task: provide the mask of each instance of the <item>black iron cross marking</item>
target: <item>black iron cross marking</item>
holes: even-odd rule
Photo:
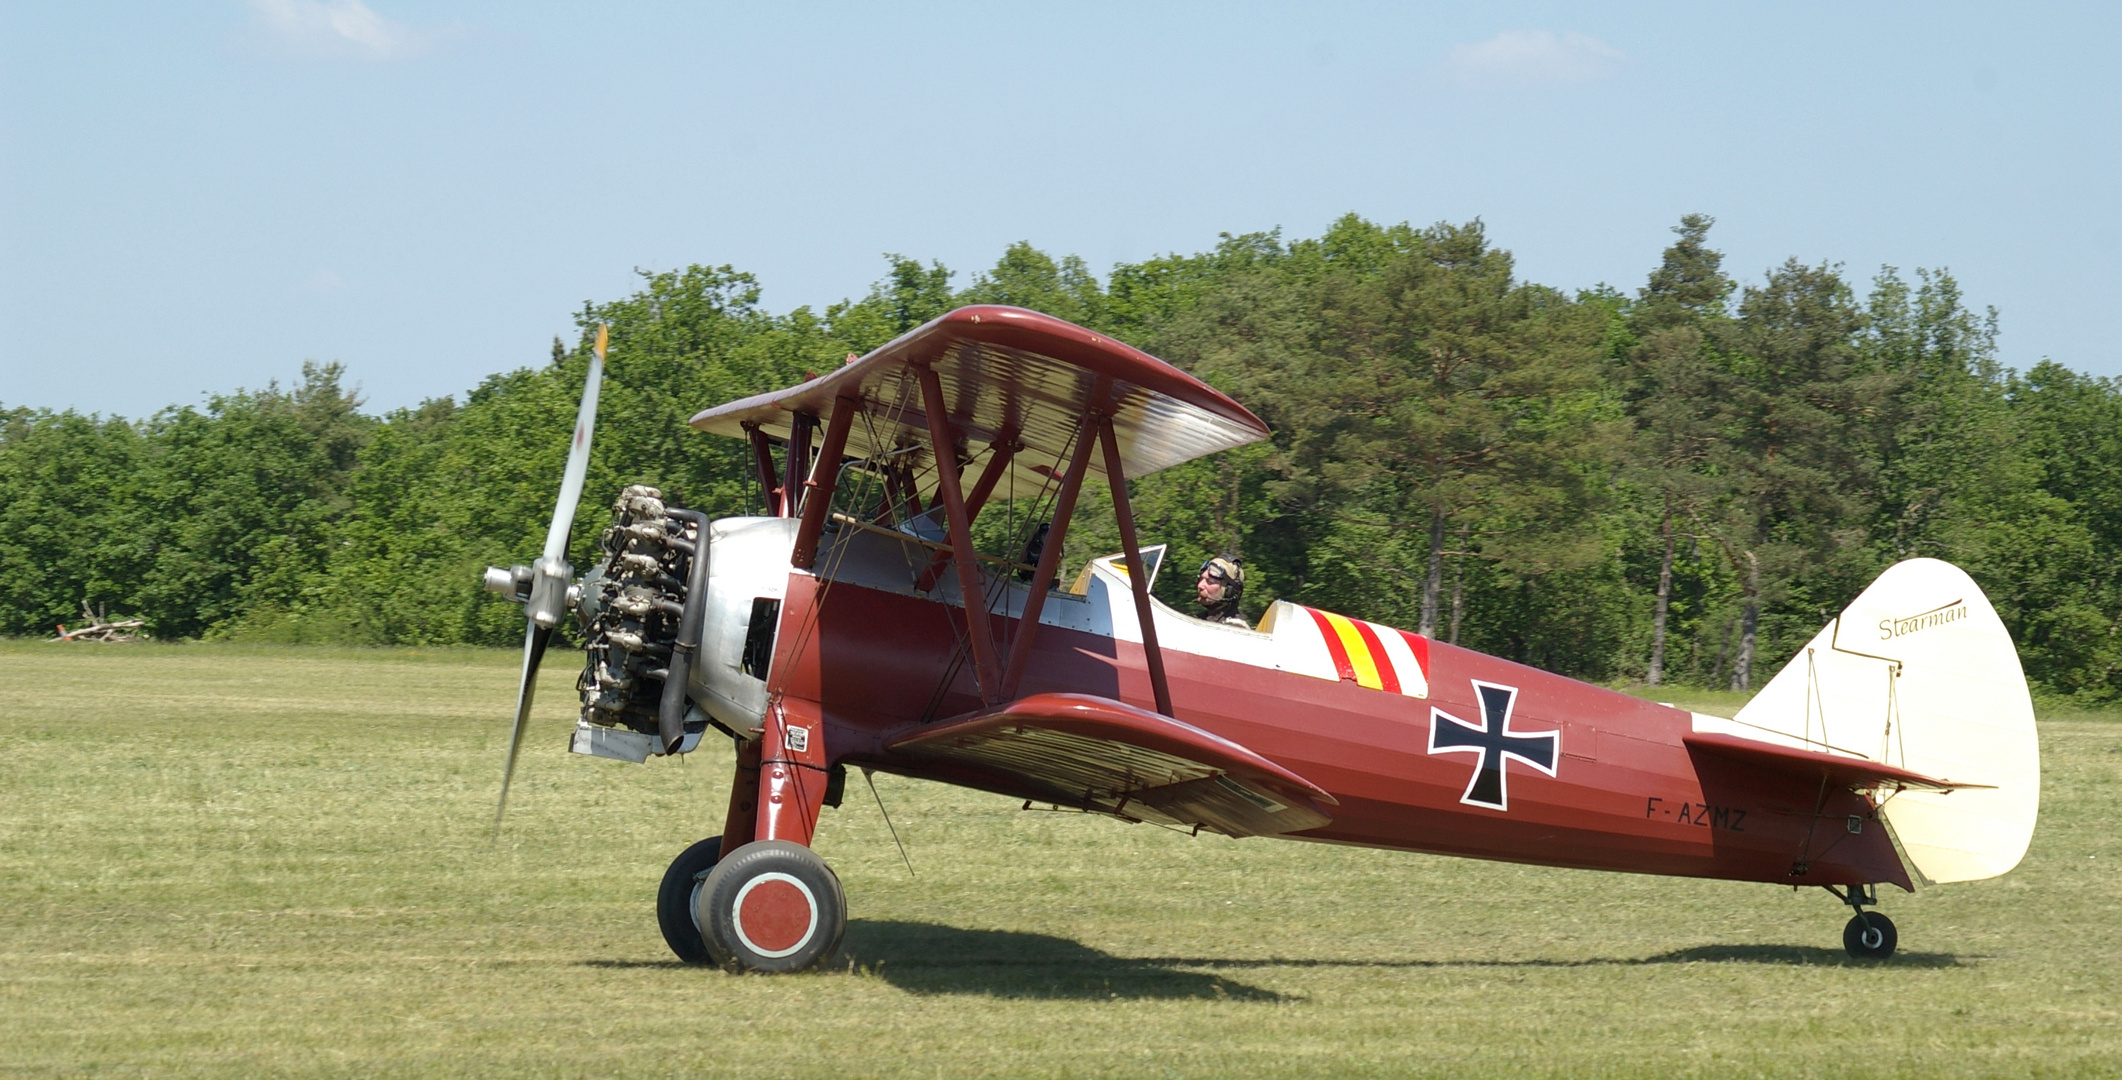
[[[1478,753],[1479,761],[1460,802],[1507,812],[1505,758],[1514,758],[1554,777],[1559,744],[1559,732],[1519,733],[1510,729],[1509,724],[1517,688],[1472,680],[1482,711],[1482,724],[1473,724],[1432,707],[1429,753]]]

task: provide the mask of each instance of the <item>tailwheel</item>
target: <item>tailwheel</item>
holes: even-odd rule
[[[846,905],[841,885],[829,866],[809,848],[789,841],[771,840],[742,845],[719,862],[701,883],[694,901],[694,921],[713,960],[733,969],[776,973],[800,971],[815,965],[837,951],[845,929]]]
[[[1852,909],[1854,914],[1845,927],[1843,937],[1845,949],[1853,959],[1885,960],[1893,954],[1897,945],[1897,933],[1893,922],[1883,914],[1865,909],[1878,904],[1876,885],[1853,884],[1841,891],[1831,885],[1822,887]]]
[[[659,927],[669,947],[680,960],[690,964],[706,964],[713,960],[694,914],[698,895],[702,890],[704,881],[717,864],[720,855],[721,837],[713,837],[691,845],[670,864],[659,888],[656,906]]]
[[[1846,924],[1843,936],[1844,947],[1852,958],[1884,960],[1893,954],[1897,945],[1897,933],[1894,923],[1882,913],[1858,911]]]

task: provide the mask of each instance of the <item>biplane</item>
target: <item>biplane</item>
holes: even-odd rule
[[[663,936],[681,959],[757,971],[802,970],[836,952],[848,907],[836,874],[810,846],[822,811],[838,804],[850,766],[966,786],[1035,804],[1236,837],[1278,837],[1555,866],[1820,887],[1854,910],[1843,937],[1850,955],[1882,959],[1896,950],[1896,927],[1877,909],[1880,886],[1969,881],[2006,873],[2026,851],[2038,808],[2039,763],[2032,707],[2015,648],[1990,604],[1963,571],[1923,558],[1889,568],[1732,719],[1684,711],[1340,613],[1278,599],[1253,626],[1203,621],[1151,595],[1164,549],[1139,543],[1127,482],[1270,434],[1247,408],[1177,368],[1113,339],[1032,310],[977,305],[950,312],[819,378],[700,411],[693,428],[744,441],[764,513],[711,520],[639,485],[620,493],[595,566],[578,581],[563,555],[585,472],[606,340],[601,329],[547,546],[534,565],[487,570],[487,586],[528,606],[523,675],[500,797],[504,809],[541,657],[555,628],[572,613],[587,644],[573,752],[634,761],[689,752],[710,730],[735,741],[735,777],[721,835],[690,845],[668,868],[655,906]],[[1063,575],[1063,544],[1088,481],[1109,492],[1122,550]]]

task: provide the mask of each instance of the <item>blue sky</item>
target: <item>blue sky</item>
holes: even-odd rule
[[[14,1],[0,53],[0,403],[133,415],[298,375],[303,359],[342,360],[377,411],[466,390],[490,372],[539,363],[582,303],[631,293],[634,270],[728,263],[759,275],[772,311],[859,295],[883,272],[885,251],[944,261],[965,281],[1018,239],[1097,267],[1212,246],[1219,233],[1273,229],[1309,237],[1349,210],[1381,222],[1483,219],[1526,278],[1560,287],[1639,286],[1682,213],[1710,212],[1729,270],[1749,282],[1786,258],[1839,261],[1860,285],[1883,264],[1950,268],[1973,303],[2001,309],[2005,362],[2023,368],[2047,356],[2086,372],[2122,376],[2122,211],[2114,194],[2122,160],[2122,9],[2106,5],[1299,4],[783,5],[252,0],[89,4]]]

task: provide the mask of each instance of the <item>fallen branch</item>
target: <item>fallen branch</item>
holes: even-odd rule
[[[148,636],[141,618],[111,620],[101,606],[92,609],[85,600],[82,605],[83,617],[89,621],[89,625],[70,630],[63,624],[57,625],[58,635],[53,641],[70,642],[124,643],[145,640]]]

